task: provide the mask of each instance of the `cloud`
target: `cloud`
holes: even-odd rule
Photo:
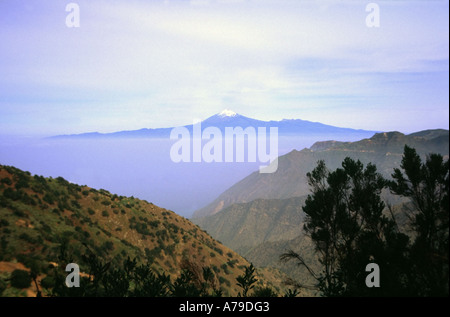
[[[0,42],[9,44],[0,49],[1,88],[0,115],[12,111],[18,119],[28,103],[46,110],[45,104],[60,104],[60,108],[52,108],[53,115],[67,118],[64,105],[68,103],[77,119],[72,126],[64,124],[64,129],[81,130],[138,128],[138,125],[163,126],[188,123],[192,117],[205,117],[226,108],[264,119],[280,119],[284,117],[301,117],[318,121],[323,117],[321,109],[327,108],[330,113],[338,113],[341,107],[354,107],[357,103],[369,100],[376,105],[368,110],[382,113],[394,103],[412,102],[408,94],[425,101],[432,89],[411,90],[421,80],[413,76],[417,73],[435,73],[434,81],[448,74],[448,2],[429,2],[380,1],[381,28],[367,28],[365,4],[358,1],[247,1],[79,1],[82,27],[69,29],[65,25],[65,5],[44,1],[24,9],[10,1],[4,1],[0,13],[4,25],[0,32]],[[439,98],[433,97],[437,105],[443,105],[448,98],[448,92],[438,91]],[[395,82],[399,77],[405,82],[414,82],[413,86],[400,85]],[[94,117],[101,114],[103,118],[96,128]],[[151,119],[141,119],[149,113],[159,113]],[[387,93],[393,98],[388,102]],[[405,72],[411,76],[399,76]]]

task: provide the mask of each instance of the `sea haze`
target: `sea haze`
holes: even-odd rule
[[[119,195],[132,196],[146,200],[164,208],[170,209],[183,216],[190,217],[194,211],[208,204],[224,191],[265,164],[261,162],[230,162],[226,163],[186,162],[175,163],[170,158],[170,148],[178,141],[167,138],[116,137],[76,137],[48,138],[0,137],[0,164],[11,165],[38,175],[55,178],[60,176],[71,182],[92,187],[98,189],[102,188]],[[294,149],[300,150],[311,146],[317,141],[329,140],[354,141],[373,135],[368,131],[355,130],[350,133],[324,133],[314,134],[308,133],[286,136],[281,134],[278,141],[278,155],[283,155]]]

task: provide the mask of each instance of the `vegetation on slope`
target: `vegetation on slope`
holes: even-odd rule
[[[308,197],[303,209],[307,216],[303,229],[313,242],[320,264],[318,271],[308,265],[303,252],[288,251],[281,256],[282,260],[294,260],[307,271],[316,280],[315,285],[324,296],[448,296],[449,292],[449,160],[444,160],[441,154],[430,154],[423,163],[415,149],[405,146],[401,166],[393,170],[391,181],[385,179],[377,170],[375,165],[369,164],[365,167],[361,162],[346,158],[342,163],[342,167],[332,171],[328,170],[324,161],[320,161],[315,169],[307,175],[312,192]],[[385,205],[380,193],[387,186],[393,193],[410,199],[414,207],[408,214],[410,222],[406,228],[401,228],[392,213],[385,213]],[[367,274],[367,264],[372,265],[376,271],[375,275]],[[407,235],[405,230],[412,230],[412,237]]]
[[[436,153],[444,155],[449,155],[449,130],[427,130],[407,135],[399,132],[376,133],[373,137],[355,142],[336,142],[330,141],[318,142],[309,149],[304,149],[300,151],[295,150],[278,158],[278,171],[270,174],[253,173],[228,189],[208,205],[194,212],[193,218],[199,218],[216,213],[235,203],[248,203],[256,199],[282,199],[294,197],[301,197],[309,194],[310,190],[306,174],[315,168],[317,161],[323,160],[331,170],[340,167],[342,161],[347,157],[360,161],[364,164],[372,163],[376,165],[380,173],[386,177],[390,177],[392,169],[400,166],[404,146],[407,145],[416,149],[418,154],[423,158],[429,153]]]
[[[243,256],[247,256],[246,253],[256,246],[265,242],[272,242],[282,240],[292,239],[300,235],[302,230],[299,224],[303,222],[304,214],[301,207],[304,203],[306,197],[300,198],[294,197],[287,199],[257,199],[249,203],[235,204],[228,207],[216,214],[210,216],[199,218],[194,218],[193,222],[204,228],[214,237]]]
[[[303,211],[305,198],[289,198],[287,199],[257,199],[248,203],[234,204],[213,215],[194,219],[199,225],[228,246],[242,254],[250,261],[259,267],[269,267],[276,268],[285,273],[293,280],[309,289],[316,281],[307,270],[298,266],[296,262],[280,262],[280,254],[287,250],[291,250],[293,254],[301,254],[304,261],[312,271],[321,272],[322,268],[319,261],[318,254],[314,252],[314,244],[310,237],[303,229],[305,213]],[[417,237],[417,232],[411,226],[411,221],[419,210],[418,205],[423,205],[432,198],[431,192],[418,203],[414,203],[409,196],[390,190],[388,186],[382,186],[376,195],[383,203],[382,214],[384,223],[392,218],[395,224],[410,242],[409,248],[414,242]],[[434,143],[444,145],[440,152],[446,153],[443,158],[448,158],[448,151],[445,146],[448,142],[444,143],[436,142],[436,134],[442,135],[445,131],[434,131],[420,134],[420,142],[428,134]],[[379,134],[375,139],[382,139],[387,143],[398,145],[397,137],[403,138],[400,133]],[[389,172],[391,174],[399,169],[394,165],[388,170],[387,165],[383,165],[384,171],[380,175],[384,176]],[[329,148],[333,148],[326,154],[332,156],[340,145],[332,142]],[[418,160],[422,157],[435,157],[437,154],[429,155],[416,153]],[[289,227],[282,226],[280,219],[289,219]],[[349,153],[351,146],[341,147],[342,154]],[[359,195],[364,201],[368,200],[371,193],[367,192],[363,195]],[[401,176],[394,174],[386,179],[392,180]],[[440,182],[442,187],[445,182],[445,171]],[[322,203],[333,198],[322,198],[318,201]],[[397,167],[404,164],[401,155]],[[289,204],[295,201],[299,204],[293,203],[292,208],[286,209]],[[327,151],[328,146],[321,146],[321,151]],[[357,143],[371,143],[369,139]],[[367,153],[366,161],[373,154]],[[420,148],[424,151],[428,146],[424,145]],[[254,192],[254,188],[250,187],[246,190]],[[274,228],[283,228],[286,230],[271,230]],[[311,180],[304,182],[311,185]],[[376,166],[369,163],[368,166]],[[330,170],[335,168],[333,164]],[[433,214],[430,210],[427,214]],[[296,232],[297,236],[292,237]],[[294,171],[290,175],[290,179]]]
[[[236,296],[240,290],[235,280],[243,274],[250,263],[230,249],[222,245],[188,220],[172,212],[136,198],[119,196],[108,192],[70,183],[61,177],[54,179],[31,174],[9,166],[0,166],[0,289],[4,296],[26,296],[36,295],[39,288],[46,295],[45,289],[53,287],[55,282],[52,278],[55,267],[62,271],[67,263],[61,263],[61,247],[64,246],[68,255],[66,259],[78,263],[83,274],[89,274],[90,262],[88,254],[96,256],[99,263],[108,264],[114,269],[123,268],[129,259],[137,266],[144,264],[157,275],[165,275],[175,281],[185,273],[188,266],[201,270],[205,268],[212,274],[210,278],[216,289],[224,295]],[[11,287],[11,273],[18,269],[29,272],[34,281],[27,292]],[[259,287],[267,286],[262,278],[258,278]]]

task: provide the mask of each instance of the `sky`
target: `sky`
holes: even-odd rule
[[[420,1],[298,0],[209,0],[176,1],[112,0],[105,1],[0,0],[0,135],[50,135],[98,131],[102,132],[178,126],[209,117],[227,108],[246,116],[262,120],[301,119],[343,127],[381,131],[397,131],[408,133],[426,129],[449,128],[449,0]],[[379,26],[368,27],[368,16],[377,13],[365,7],[371,2],[378,6]],[[70,27],[74,11],[65,9],[70,2],[79,7],[79,27]]]

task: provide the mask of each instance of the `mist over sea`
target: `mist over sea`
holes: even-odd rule
[[[251,173],[257,171],[263,162],[230,162],[226,163],[186,162],[174,163],[170,156],[170,148],[177,140],[146,138],[111,138],[89,139],[58,139],[31,137],[22,137],[0,136],[0,164],[13,166],[36,175],[55,178],[60,176],[73,183],[99,189],[104,189],[118,195],[131,196],[151,202],[161,207],[172,210],[185,217],[190,217],[194,211],[208,204],[224,191]],[[358,140],[358,135],[336,137],[320,135],[302,137],[279,137],[278,154],[283,155],[294,149],[300,150],[311,146],[314,142],[333,139],[352,141]]]

